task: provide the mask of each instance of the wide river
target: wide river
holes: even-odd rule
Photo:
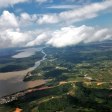
[[[0,97],[1,97],[15,93],[26,89],[35,87],[46,83],[48,80],[39,80],[33,81],[23,82],[23,79],[27,73],[33,70],[40,65],[40,63],[46,59],[46,53],[42,50],[44,49],[40,49],[37,51],[41,51],[44,55],[42,59],[34,63],[36,64],[34,66],[29,68],[25,70],[17,71],[12,72],[0,73]],[[12,57],[19,57],[17,56],[21,54],[19,54],[16,55]],[[22,54],[24,54],[23,52],[22,50]]]

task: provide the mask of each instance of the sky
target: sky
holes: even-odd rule
[[[64,47],[74,45],[76,45],[80,43],[89,43],[99,41],[112,40],[112,0],[0,0],[0,48],[17,47],[26,47],[45,44],[46,45],[50,45],[54,47]]]

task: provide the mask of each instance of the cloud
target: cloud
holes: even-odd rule
[[[50,6],[46,8],[53,9],[72,9],[80,7],[81,6],[73,5],[52,5],[54,6]]]
[[[78,27],[74,26],[63,27],[59,30],[57,30],[51,31],[47,30],[43,31],[45,32],[36,30],[34,31],[30,31],[22,32],[19,27],[15,28],[10,28],[3,30],[0,31],[0,48],[11,47],[25,47],[38,45],[45,44],[50,45],[56,47],[62,47],[74,45],[81,43],[88,43],[97,41],[101,41],[105,40],[112,39],[112,29],[105,28],[101,29],[95,27],[85,26],[87,25],[83,25]]]
[[[47,37],[46,36],[46,32],[45,35],[41,33],[44,31],[40,30],[26,31],[22,32],[24,31],[22,31],[18,28],[16,29],[8,29],[1,31],[0,32],[0,48],[16,47],[26,47],[30,46],[39,45],[44,43],[46,38],[49,38]],[[39,38],[36,38],[37,37]]]
[[[49,24],[53,23],[57,23],[59,21],[56,15],[52,15],[48,14],[50,15],[44,15],[41,17],[39,17],[39,19],[37,21],[38,24],[43,24],[43,23],[45,24],[48,23],[46,24],[51,23]]]
[[[51,14],[41,15],[39,19],[38,21],[37,19],[37,23],[41,24],[52,23],[52,24],[61,22],[66,23],[71,23],[79,21],[84,21],[82,20],[93,18],[99,15],[100,12],[110,8],[112,8],[112,0],[107,0],[109,1],[105,1],[98,3],[94,3],[86,5],[76,9],[76,8],[72,10],[62,12],[58,14]]]
[[[31,41],[32,37],[32,35],[28,32],[23,32],[16,30],[11,29],[7,29],[7,30],[0,32],[0,41],[1,45],[0,43],[0,48],[14,47],[18,47],[16,46],[20,47],[24,46],[28,41]]]
[[[33,40],[36,35],[37,35],[39,31],[24,31],[26,32],[21,31],[21,27],[20,29],[21,25],[20,22],[21,20],[12,13],[11,13],[8,11],[3,11],[2,15],[0,17],[0,48],[13,47],[21,46],[25,46],[28,42]],[[22,21],[24,18],[24,21],[30,19],[30,18],[26,13],[22,15],[23,16],[19,18],[23,18]]]
[[[33,21],[37,19],[37,17],[34,13],[34,15],[30,15],[26,13],[23,13],[19,16],[15,16],[14,13],[10,13],[9,11],[3,11],[2,15],[0,17],[0,48],[15,47],[20,47],[31,46],[44,43],[45,41],[48,37],[45,36],[49,34],[51,34],[46,30],[44,29],[40,29],[30,30],[20,30],[23,29],[26,25],[26,28],[29,24],[33,24],[35,22]],[[45,34],[44,35],[43,31],[44,30]],[[37,37],[39,38],[36,38]]]
[[[30,23],[31,24],[35,23],[37,19],[37,15],[36,14],[30,15],[27,13],[21,13],[20,16],[19,18],[18,16],[19,20],[19,24],[21,25],[25,25],[23,26],[27,25],[27,27]]]
[[[52,2],[52,0],[34,0],[38,3],[43,3],[48,2]]]
[[[111,30],[106,28],[102,29],[99,29],[95,27],[92,27],[83,25],[79,27],[71,26],[67,27],[63,27],[59,30],[54,31],[50,32],[40,33],[33,41],[29,42],[28,42],[26,46],[32,46],[37,45],[46,44],[56,47],[64,47],[69,46],[76,45],[80,43],[88,43],[92,42],[101,41],[105,40],[112,39],[112,28]]]
[[[35,39],[32,41],[26,44],[26,46],[32,46],[44,44],[49,40],[50,36],[50,32],[45,32],[47,33],[43,33],[37,36],[36,39]]]
[[[55,47],[62,47],[74,45],[81,43],[86,43],[98,41],[102,41],[108,39],[112,39],[112,30],[106,29],[98,29],[96,28],[83,25],[79,27],[77,27],[73,26],[61,28],[61,29],[54,32],[53,31],[52,38],[46,43],[49,44]]]
[[[83,25],[78,27],[74,26],[63,27],[57,30],[55,29],[43,30],[39,29],[33,30],[27,31],[29,30],[24,31],[20,29],[22,29],[24,25],[32,24],[33,23],[34,25],[34,21],[36,22],[39,17],[37,16],[39,15],[30,15],[26,13],[23,13],[19,16],[15,16],[14,14],[7,11],[3,11],[2,15],[0,17],[0,48],[11,47],[22,47],[38,45],[45,44],[51,45],[55,47],[62,47],[74,45],[81,43],[86,43],[105,40],[112,39],[112,29],[104,28],[99,28]],[[58,18],[53,18],[58,16],[56,16],[55,14],[55,16],[51,16],[49,19],[47,15],[43,18],[44,22],[54,23],[55,22],[59,22]],[[42,22],[43,21],[40,21],[40,25]],[[47,19],[48,19],[50,20],[48,22]],[[100,8],[103,9],[103,7]],[[76,15],[78,13],[77,11]],[[86,13],[85,10],[84,12]],[[62,14],[61,12],[60,14]],[[80,14],[79,15],[80,17]]]
[[[7,12],[9,11],[3,11],[3,13],[0,17],[0,29],[9,28],[17,28],[19,26],[16,16],[12,13]]]
[[[46,43],[49,44],[55,47],[62,47],[74,45],[81,43],[87,43],[92,42],[101,41],[112,38],[112,31],[108,29],[99,29],[92,27],[83,25],[79,27],[75,27],[73,26],[61,28],[61,30],[56,31],[52,34],[52,38]]]
[[[11,6],[15,5],[16,4],[26,2],[28,0],[0,0],[0,8]]]
[[[12,6],[16,4],[27,2],[36,2],[41,4],[42,3],[48,2],[52,2],[52,0],[0,0],[0,8],[2,8]]]
[[[72,3],[83,4],[88,4],[94,0],[65,0],[65,2],[69,2],[67,3],[71,2]]]

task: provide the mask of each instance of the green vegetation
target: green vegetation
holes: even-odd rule
[[[111,112],[112,102],[112,97],[110,97],[112,91],[108,89],[94,88],[92,88],[85,86],[85,84],[81,82],[76,82],[78,83],[67,83],[62,85],[58,85],[52,88],[44,90],[33,92],[28,94],[23,97],[21,97],[18,101],[7,104],[7,105],[3,107],[5,108],[6,106],[8,110],[13,109],[13,110],[17,107],[22,108],[23,110],[23,112],[69,112],[67,111],[76,112],[97,112],[95,111],[102,112]],[[10,109],[8,108],[9,106],[10,108]]]
[[[34,66],[35,62],[42,59],[43,55],[41,52],[40,50],[40,52],[36,52],[36,54],[31,56],[31,57],[17,59],[10,57],[12,56],[8,57],[7,56],[5,57],[0,57],[0,72],[6,72],[17,71],[26,69],[30,67]]]
[[[43,61],[40,66],[33,71],[32,72],[33,76],[28,79],[26,79],[26,81],[31,80],[43,79],[44,77],[45,79],[52,78],[55,82],[64,81],[75,80],[79,81],[83,81],[91,78],[91,80],[96,81],[102,81],[107,82],[112,80],[112,45],[106,42],[104,43],[96,43],[88,45],[82,45],[69,47],[65,48],[61,48],[59,49],[50,47],[45,49],[44,51],[47,53],[47,60]]]
[[[25,81],[42,79],[52,79],[52,80],[44,85],[49,87],[51,87],[46,89],[35,91],[28,93],[24,96],[19,98],[18,100],[8,104],[0,106],[0,112],[4,111],[5,112],[9,112],[13,110],[17,107],[23,109],[23,112],[112,112],[112,43],[111,41],[109,42],[95,43],[91,44],[74,46],[65,48],[58,48],[49,47],[45,49],[44,50],[47,55],[47,59],[41,63],[39,67],[38,67],[33,71],[32,72],[33,75],[25,80]]]

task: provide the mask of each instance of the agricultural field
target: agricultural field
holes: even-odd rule
[[[48,47],[44,49],[44,51],[47,55],[45,60],[34,70],[31,72],[32,76],[24,79],[25,82],[30,81],[42,79],[50,79],[50,81],[43,85],[39,90],[30,92],[21,97],[16,101],[3,105],[0,106],[0,112],[11,112],[17,110],[15,109],[19,109],[23,112],[69,112],[67,111],[74,112],[111,112],[112,110],[112,42],[103,42],[101,43],[95,43],[83,45],[74,46],[65,48],[58,48]]]
[[[45,51],[47,55],[47,59],[41,63],[41,65],[33,71],[32,71],[33,77],[31,77],[28,79],[25,80],[34,80],[44,78],[46,79],[51,78],[56,81],[58,82],[61,81],[67,81],[71,80],[82,81],[86,80],[101,81],[107,82],[112,80],[112,47],[111,43],[108,42],[108,46],[107,43],[96,43],[88,45],[80,45],[73,47],[62,48],[58,49],[49,47],[44,50]]]

